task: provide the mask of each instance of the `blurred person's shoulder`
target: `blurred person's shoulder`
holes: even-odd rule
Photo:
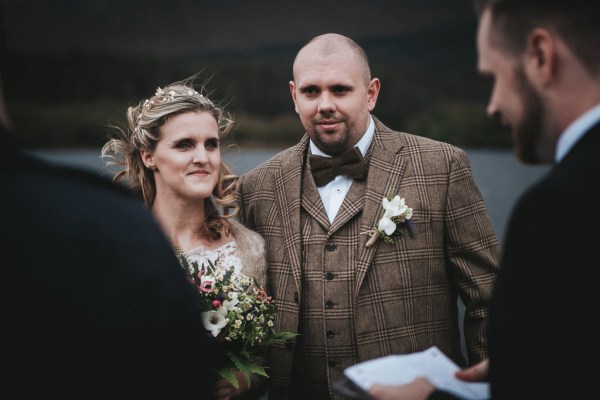
[[[132,202],[138,205],[142,204],[140,199],[136,199],[131,190],[124,185],[113,182],[108,176],[103,175],[87,170],[74,167],[58,165],[51,165],[43,161],[36,161],[38,164],[37,173],[50,176],[57,180],[62,180],[73,185],[80,186],[88,189],[106,193],[108,195],[119,197],[128,202]]]
[[[134,196],[130,189],[124,185],[114,183],[108,176],[77,167],[56,164],[36,157],[26,153],[21,150],[13,147],[10,152],[5,152],[0,155],[0,172],[7,177],[13,177],[16,182],[17,176],[23,184],[37,180],[45,180],[60,185],[56,187],[54,192],[62,188],[71,187],[75,190],[79,189],[84,190],[101,192],[114,197],[121,198],[125,201],[132,201],[139,204],[140,203]],[[44,187],[49,185],[43,185],[40,189]]]
[[[77,237],[77,232],[98,230],[103,231],[110,231],[113,238],[127,236],[126,232],[139,231],[140,236],[149,237],[159,236],[159,231],[141,199],[136,198],[128,187],[116,184],[107,176],[102,176],[98,173],[69,166],[56,165],[45,160],[41,160],[24,153],[2,160],[0,171],[0,186],[5,194],[0,200],[0,204],[7,218],[12,220],[17,229],[24,229],[19,221],[35,220],[37,225],[49,231],[59,230],[65,234],[71,234]]]

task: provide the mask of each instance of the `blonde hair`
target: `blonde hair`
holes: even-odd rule
[[[116,137],[110,139],[103,147],[101,153],[107,164],[123,167],[113,176],[116,183],[126,183],[141,198],[150,210],[156,195],[156,186],[153,171],[144,165],[141,154],[142,149],[153,152],[161,136],[160,128],[173,116],[188,112],[209,112],[217,122],[221,142],[228,137],[234,122],[227,113],[203,94],[203,87],[197,91],[194,87],[192,78],[176,82],[156,91],[155,95],[133,107],[129,107],[126,114],[127,120],[127,128],[115,127]],[[223,161],[221,161],[217,183],[212,193],[212,200],[209,196],[204,202],[206,223],[201,227],[201,234],[211,240],[218,240],[222,234],[229,235],[231,228],[227,219],[236,215],[239,209],[236,203],[236,192],[239,179]],[[222,216],[217,207],[223,210]]]

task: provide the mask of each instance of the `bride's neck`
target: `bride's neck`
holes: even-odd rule
[[[191,204],[182,203],[178,204],[163,202],[157,199],[152,207],[152,213],[167,236],[175,247],[185,251],[197,247],[204,246],[211,241],[202,234],[205,221],[205,211],[203,202]]]

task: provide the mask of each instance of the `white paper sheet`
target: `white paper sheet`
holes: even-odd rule
[[[399,385],[409,383],[418,377],[425,377],[438,388],[461,398],[471,400],[485,400],[490,398],[488,383],[471,383],[460,380],[454,377],[454,373],[460,368],[435,346],[424,351],[405,355],[392,355],[360,363],[345,369],[345,376],[366,391],[375,383],[390,385]]]

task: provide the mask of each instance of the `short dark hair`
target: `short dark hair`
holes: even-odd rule
[[[600,75],[600,52],[597,47],[600,42],[600,1],[596,0],[474,0],[475,9],[480,16],[488,9],[491,13],[494,34],[496,42],[506,50],[514,54],[519,54],[524,50],[528,34],[536,27],[543,27],[554,30],[565,42],[574,54],[591,74],[595,76]]]

